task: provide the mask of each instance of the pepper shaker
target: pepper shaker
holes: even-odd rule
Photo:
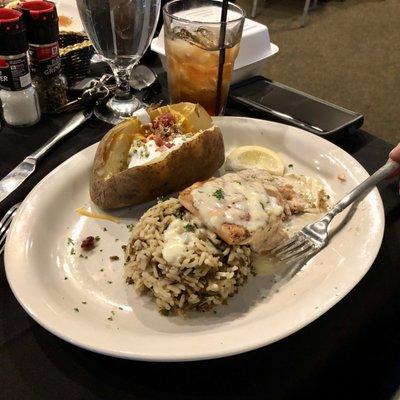
[[[59,31],[57,10],[53,2],[34,0],[22,2],[20,7],[23,14],[27,28],[27,34],[29,45],[29,57],[33,84],[36,88],[38,93],[42,112],[46,113],[50,113],[67,103],[67,81],[61,70],[61,61],[59,53]]]

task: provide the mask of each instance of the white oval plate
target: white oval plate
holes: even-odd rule
[[[141,215],[148,205],[123,210],[119,214],[126,217],[118,223],[96,220],[78,215],[74,210],[82,206],[92,206],[88,193],[89,175],[96,147],[95,144],[70,158],[41,181],[25,200],[13,222],[6,245],[5,258],[7,278],[17,299],[30,316],[49,331],[69,342],[93,351],[113,356],[141,360],[164,361],[180,361],[216,358],[248,351],[276,341],[300,329],[324,313],[348,293],[366,273],[375,259],[382,240],[384,228],[384,215],[381,199],[376,189],[365,198],[348,222],[336,234],[329,245],[292,278],[273,283],[273,273],[252,277],[227,306],[220,306],[216,311],[195,315],[185,319],[161,316],[150,298],[137,296],[123,280],[122,244],[127,242],[129,232],[126,225]],[[319,177],[336,200],[369,176],[362,166],[348,154],[328,141],[296,128],[270,122],[244,118],[220,117],[215,119],[223,132],[227,153],[236,146],[254,144],[266,146],[279,151],[286,165],[293,164],[295,172]],[[80,241],[88,235],[101,236],[97,247],[87,259],[80,257]],[[348,179],[342,183],[337,177],[339,173],[345,173]],[[119,255],[120,261],[110,261],[111,255]],[[68,245],[68,237],[74,241],[75,246]],[[76,254],[70,254],[73,246]]]

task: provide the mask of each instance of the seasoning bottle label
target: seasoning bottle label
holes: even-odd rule
[[[56,76],[60,73],[61,69],[61,61],[59,53],[59,47],[58,42],[46,45],[39,45],[29,44],[29,55],[32,74],[39,75],[46,77],[52,77]]]
[[[31,78],[28,66],[28,63],[26,54],[20,54],[22,55],[10,56],[0,56],[0,89],[11,91],[17,91],[22,90],[27,87],[31,85]]]

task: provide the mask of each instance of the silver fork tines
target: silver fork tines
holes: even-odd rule
[[[313,242],[312,240],[306,237],[302,231],[301,231],[295,235],[287,241],[273,250],[272,253],[275,257],[279,258],[282,261],[290,261],[296,259],[300,257],[307,257],[319,249],[318,244]]]
[[[5,245],[5,241],[9,230],[9,227],[21,203],[17,203],[19,204],[16,204],[7,211],[3,217],[0,222],[0,254],[2,254],[4,250]]]

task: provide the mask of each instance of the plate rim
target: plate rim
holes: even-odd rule
[[[260,340],[237,345],[232,348],[213,349],[212,351],[194,355],[188,354],[180,354],[173,357],[169,354],[162,354],[156,355],[138,352],[114,350],[95,346],[76,338],[66,335],[60,330],[55,328],[45,320],[41,319],[23,300],[23,293],[19,292],[12,278],[11,266],[12,256],[10,239],[13,235],[17,223],[29,201],[46,181],[60,170],[67,163],[80,154],[99,144],[96,142],[79,151],[64,161],[40,180],[23,201],[10,227],[5,246],[4,261],[6,277],[12,292],[18,302],[31,318],[49,332],[69,343],[93,352],[118,358],[154,362],[180,362],[197,361],[222,358],[244,353],[261,348],[276,342],[302,329],[313,322],[332,308],[353,290],[370,269],[376,259],[382,244],[385,227],[385,217],[382,199],[377,188],[373,189],[378,205],[378,210],[381,223],[377,235],[379,245],[371,253],[371,260],[366,268],[354,279],[346,290],[341,290],[340,294],[331,301],[327,303],[311,316],[289,329],[266,340]],[[335,144],[322,137],[318,136],[299,128],[277,122],[247,117],[227,116],[212,117],[216,123],[223,119],[246,121],[256,121],[262,124],[284,127],[292,130],[299,131],[300,135],[311,137],[318,142],[323,143],[327,142],[335,149],[345,153],[363,172],[369,176],[368,171],[350,154]]]

